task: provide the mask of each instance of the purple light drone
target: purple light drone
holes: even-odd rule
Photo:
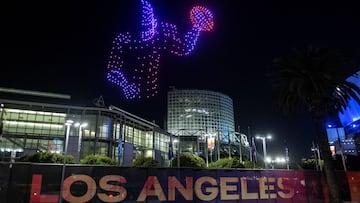
[[[160,52],[167,51],[178,56],[189,55],[193,50],[196,44],[201,31],[208,31],[212,30],[214,26],[213,15],[207,8],[200,6],[193,7],[190,12],[190,19],[192,23],[192,28],[185,35],[183,40],[179,38],[176,25],[164,22],[158,22],[154,15],[153,9],[150,3],[144,0],[141,0],[142,6],[142,30],[140,39],[136,39],[129,33],[120,34],[113,40],[113,46],[111,50],[107,67],[107,79],[112,83],[122,88],[125,98],[130,99],[141,98],[141,94],[148,98],[158,93],[158,80],[160,57]]]

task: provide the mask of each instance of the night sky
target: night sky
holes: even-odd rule
[[[272,133],[274,139],[268,142],[268,155],[284,155],[284,146],[289,145],[290,159],[297,160],[310,155],[310,149],[314,134],[312,124],[307,113],[283,114],[274,107],[271,86],[266,74],[272,69],[272,60],[287,53],[295,47],[301,48],[309,44],[316,46],[340,49],[358,61],[360,48],[360,5],[338,1],[332,4],[326,1],[298,1],[226,1],[222,0],[182,1],[150,0],[158,19],[176,24],[180,33],[185,33],[191,26],[188,13],[194,5],[204,5],[214,12],[215,20],[215,28],[211,32],[201,33],[197,46],[191,56],[181,57],[166,54],[162,56],[160,64],[160,94],[154,98],[142,100],[125,100],[120,90],[106,81],[105,72],[112,41],[117,34],[124,32],[139,33],[141,8],[140,1],[129,0],[105,1],[11,1],[2,5],[1,20],[1,71],[0,86],[5,87],[70,94],[74,105],[90,106],[93,99],[102,95],[107,106],[112,104],[164,127],[166,111],[166,93],[170,86],[182,88],[202,89],[221,92],[231,97],[234,101],[235,123],[245,134],[250,126],[251,135]],[[261,151],[261,145],[259,141],[257,147]]]

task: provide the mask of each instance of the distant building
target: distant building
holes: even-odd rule
[[[230,97],[222,93],[204,90],[184,89],[173,89],[168,92],[167,109],[167,130],[179,138],[181,142],[181,152],[189,152],[204,155],[204,149],[205,135],[207,135],[208,143],[208,147],[215,155],[217,152],[217,146],[219,142],[223,149],[227,150],[228,148],[224,146],[238,142],[238,138],[235,134],[233,102]],[[247,143],[246,136],[242,136],[243,143]]]
[[[349,155],[358,155],[358,150],[357,152],[355,140],[351,137],[346,137],[345,130],[344,128],[340,127],[329,127],[328,125],[327,132],[329,143],[331,147],[332,155],[339,154],[341,154],[341,149],[344,154]]]
[[[57,98],[57,102],[48,103],[42,102],[35,102],[36,98],[43,100],[47,98],[50,100],[56,99],[53,93],[49,94],[29,91],[20,91],[15,94],[18,98],[21,93],[23,100],[16,100],[8,99],[5,95],[10,93],[0,90],[0,123],[0,160],[7,160],[10,158],[16,158],[22,155],[32,153],[39,151],[48,151],[56,153],[63,153],[66,130],[65,122],[68,120],[81,123],[87,123],[86,127],[80,128],[75,125],[70,126],[68,149],[68,154],[72,154],[77,162],[86,155],[95,154],[103,154],[117,160],[124,166],[130,166],[134,158],[141,157],[152,157],[160,162],[164,166],[169,164],[168,156],[169,152],[169,145],[171,138],[170,134],[160,128],[155,124],[111,105],[108,108],[75,106],[60,104],[65,103],[62,99],[69,99],[70,97]],[[31,101],[26,100],[27,97],[32,97]]]

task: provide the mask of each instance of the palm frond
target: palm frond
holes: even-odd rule
[[[334,110],[342,112],[348,104],[351,98],[360,103],[360,88],[354,84],[346,80],[350,75],[347,67],[352,68],[350,60],[334,50],[316,48],[312,46],[308,46],[305,50],[296,49],[287,56],[274,59],[273,63],[275,70],[268,75],[271,80],[278,99],[278,105],[282,110],[299,109],[303,109],[299,106],[305,106],[309,107],[314,106],[314,102],[321,103],[330,111]]]

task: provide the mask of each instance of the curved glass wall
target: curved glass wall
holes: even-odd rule
[[[203,136],[206,134],[213,134],[220,137],[223,142],[228,142],[229,138],[234,142],[234,121],[233,102],[231,98],[223,94],[217,92],[202,90],[173,90],[168,92],[167,128],[170,133],[183,136]],[[192,148],[194,147],[189,145],[188,148]]]

